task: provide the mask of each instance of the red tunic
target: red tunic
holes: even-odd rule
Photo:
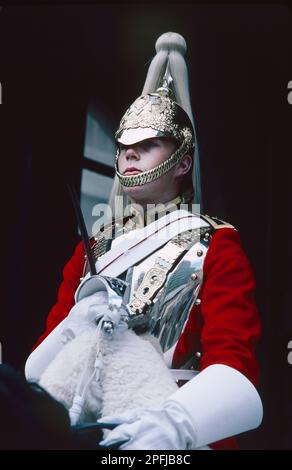
[[[191,312],[185,329],[178,343],[173,360],[173,367],[177,368],[184,364],[188,359],[198,351],[202,353],[200,368],[202,370],[213,364],[224,364],[234,368],[245,375],[252,383],[256,384],[258,380],[259,369],[255,356],[255,348],[260,336],[260,322],[255,300],[255,280],[251,266],[242,248],[238,232],[230,228],[222,228],[215,231],[205,258],[203,269],[203,282],[199,295],[201,302],[200,306],[194,306]],[[77,246],[73,255],[66,265],[63,271],[63,280],[59,289],[57,302],[50,311],[47,319],[45,332],[38,340],[34,347],[38,346],[49,333],[67,316],[74,303],[74,295],[82,276],[84,261],[84,251],[81,241]],[[217,449],[238,449],[234,439],[226,439],[211,445]]]

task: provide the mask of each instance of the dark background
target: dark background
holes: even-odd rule
[[[79,6],[4,6],[0,13],[0,75],[3,102],[0,106],[1,195],[2,271],[2,307],[0,336],[4,361],[21,369],[34,342],[43,330],[46,316],[55,299],[63,265],[71,255],[78,238],[75,219],[66,187],[66,180],[72,175],[79,189],[83,152],[87,106],[92,99],[98,103],[115,130],[121,116],[130,103],[141,93],[148,65],[154,54],[154,44],[159,35],[167,31],[176,31],[184,36],[188,44],[187,61],[189,69],[193,109],[196,121],[202,168],[202,182],[205,213],[223,218],[237,227],[257,278],[257,297],[262,319],[263,334],[258,353],[262,371],[259,389],[264,403],[265,417],[261,428],[240,437],[241,447],[247,449],[292,449],[292,366],[288,362],[288,341],[292,340],[291,275],[292,254],[291,241],[291,174],[289,170],[292,153],[292,106],[287,102],[288,83],[292,78],[292,9],[284,5],[206,5],[149,3],[144,5],[126,4],[102,4]]]

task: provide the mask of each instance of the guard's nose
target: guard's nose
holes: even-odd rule
[[[139,160],[140,158],[139,154],[133,147],[129,147],[126,152],[125,156],[126,160]]]

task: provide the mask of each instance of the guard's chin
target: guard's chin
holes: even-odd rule
[[[133,199],[137,198],[142,200],[144,195],[145,197],[145,193],[146,185],[141,185],[143,186],[124,187],[123,188],[124,193],[126,194]]]

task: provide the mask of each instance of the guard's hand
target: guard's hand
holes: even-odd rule
[[[64,322],[63,321],[62,335],[70,339],[74,338],[90,327],[95,327],[100,318],[104,316],[107,311],[108,305],[107,292],[101,291],[84,298],[77,303],[73,306]]]
[[[149,410],[137,410],[127,412],[120,415],[104,417],[97,421],[100,423],[117,424],[116,428],[108,433],[107,437],[99,443],[103,446],[111,446],[118,442],[127,441],[118,448],[122,450],[177,450],[190,449],[194,445],[195,439],[195,431],[186,414],[182,407],[176,403],[169,402],[162,407]]]

